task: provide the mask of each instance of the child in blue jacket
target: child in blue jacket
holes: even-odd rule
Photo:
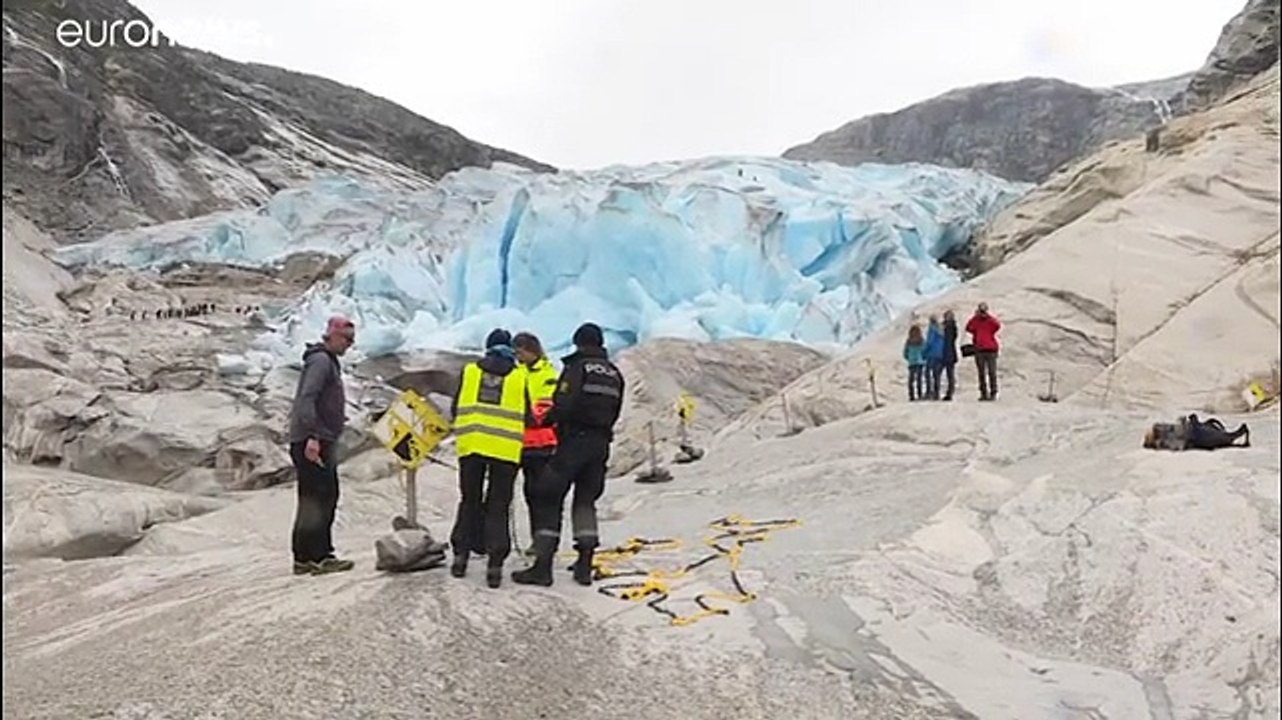
[[[914,323],[910,328],[903,352],[904,358],[908,365],[908,389],[910,402],[924,399],[925,384],[924,379],[926,364],[926,346],[920,326]]]

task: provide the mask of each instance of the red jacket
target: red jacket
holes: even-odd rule
[[[535,424],[526,428],[524,432],[523,450],[553,450],[557,445],[557,436],[554,427],[542,425],[552,404],[551,400],[539,400],[532,406],[531,413]]]
[[[966,332],[971,334],[976,350],[985,351],[996,351],[1000,348],[996,335],[1002,327],[1000,321],[992,314],[984,315],[976,314],[970,318],[965,327]]]

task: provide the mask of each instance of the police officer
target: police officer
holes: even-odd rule
[[[543,421],[552,406],[552,398],[558,384],[558,373],[546,355],[538,337],[529,332],[521,332],[514,336],[513,345],[522,370],[526,373],[526,387],[531,406],[531,417],[527,419],[521,462],[524,497],[530,513],[531,534],[534,528],[534,502],[531,491],[546,468],[556,448],[557,440],[555,429]]]
[[[601,328],[590,322],[577,329],[572,339],[577,351],[563,359],[564,368],[553,397],[553,404],[544,421],[556,425],[558,444],[550,463],[531,489],[533,522],[535,530],[535,564],[528,569],[513,573],[513,580],[520,584],[549,586],[553,584],[552,562],[559,545],[564,499],[573,487],[571,519],[578,558],[574,566],[574,581],[586,586],[592,583],[592,558],[599,541],[595,503],[604,491],[605,476],[614,426],[620,414],[625,386],[623,375],[608,358]]]
[[[487,554],[487,583],[492,589],[501,586],[503,564],[510,551],[509,515],[515,480],[521,456],[528,405],[525,384],[525,373],[518,370],[510,335],[506,330],[496,329],[487,336],[485,357],[463,368],[453,408],[459,466],[460,500],[451,539],[454,556],[450,574],[462,578],[466,573],[470,552]]]

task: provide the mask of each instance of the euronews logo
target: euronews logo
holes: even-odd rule
[[[76,48],[82,45],[93,48],[129,47],[134,48],[175,46],[174,39],[163,34],[148,21],[136,19],[128,21],[120,20],[109,21],[103,20],[96,21],[67,19],[59,23],[56,28],[56,39],[65,48]]]

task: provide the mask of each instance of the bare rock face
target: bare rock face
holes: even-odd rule
[[[697,403],[689,438],[696,447],[706,445],[713,435],[730,420],[771,396],[795,378],[822,365],[827,359],[823,353],[795,344],[748,339],[706,343],[662,338],[630,348],[619,355],[618,364],[627,382],[624,410],[611,451],[610,472],[615,475],[627,473],[648,462],[651,422],[657,446],[658,462],[665,465],[672,459],[680,443],[676,403],[683,391]]]
[[[1038,182],[1048,177],[1055,169],[1109,141],[1138,135],[1164,120],[1165,98],[1142,97],[1124,89],[1092,89],[1048,78],[1027,78],[1015,81],[989,84],[955,90],[900,110],[859,119],[785,152],[783,157],[803,161],[829,161],[841,164],[922,162],[983,170],[1010,180]]]
[[[4,463],[4,557],[6,561],[23,558],[49,557],[70,560],[117,555],[143,538],[147,530],[159,524],[187,519],[227,506],[227,501],[190,496],[115,482],[64,471]]]
[[[1189,110],[1205,107],[1223,98],[1245,82],[1279,62],[1279,38],[1282,26],[1279,0],[1249,0],[1243,10],[1225,25],[1217,43],[1202,68],[1195,73],[1180,100],[1180,106]]]
[[[3,284],[4,320],[6,327],[36,324],[42,321],[64,316],[67,310],[58,294],[72,288],[74,282],[69,273],[46,259],[43,253],[53,247],[53,243],[25,218],[10,209],[6,202],[3,209]]]
[[[446,173],[462,167],[507,162],[545,170],[551,168],[512,153],[483,145],[381,98],[327,80],[266,66],[237,63],[161,40],[158,46],[102,48],[64,47],[55,40],[57,23],[71,17],[99,28],[103,21],[150,21],[124,0],[69,0],[55,4],[28,0],[4,5],[4,199],[62,242],[92,239],[113,230],[191,217],[218,210],[262,204],[274,191],[331,171],[411,188],[423,187]]]
[[[464,365],[477,360],[479,356],[447,351],[427,351],[411,353],[398,353],[365,360],[356,367],[356,371],[365,377],[380,378],[390,386],[403,390],[408,389],[413,390],[425,398],[450,398],[456,393],[459,379]]]

